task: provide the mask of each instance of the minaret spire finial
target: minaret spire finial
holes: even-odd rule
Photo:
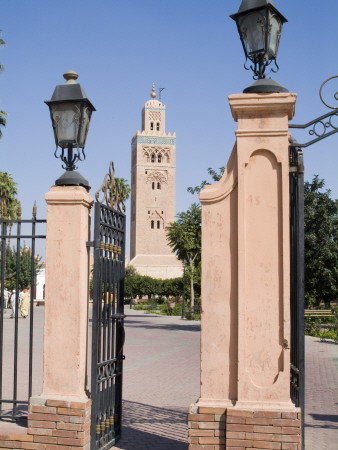
[[[152,91],[150,95],[152,99],[153,97],[153,99],[156,98],[155,86],[153,82],[152,87]]]

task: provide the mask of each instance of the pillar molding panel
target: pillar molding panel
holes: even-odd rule
[[[86,399],[87,330],[88,326],[88,295],[89,251],[86,242],[90,240],[90,210],[94,202],[86,188],[79,186],[53,186],[45,197],[47,205],[46,260],[46,270],[44,348],[43,389],[41,397],[45,399]]]
[[[238,122],[237,139],[238,179],[238,397],[236,403],[238,407],[289,408],[293,406],[290,397],[290,270],[289,193],[289,140],[288,121],[294,116],[296,96],[291,94],[248,95],[230,95],[229,102],[234,119]]]
[[[218,183],[204,188],[200,195],[202,206],[202,273],[201,396],[198,402],[199,406],[227,407],[256,410],[293,410],[294,406],[290,399],[290,261],[289,202],[289,140],[288,121],[294,116],[296,95],[287,93],[266,94],[238,94],[229,96],[231,112],[238,125],[236,133],[237,140],[222,178]]]

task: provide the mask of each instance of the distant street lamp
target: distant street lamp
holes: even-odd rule
[[[130,275],[130,309],[132,309],[133,305],[133,278],[134,274],[131,270]]]
[[[276,68],[270,70],[275,73],[279,70],[276,61],[283,23],[288,21],[276,8],[272,0],[243,0],[238,12],[230,16],[236,23],[245,54],[246,60],[250,60],[253,64],[249,67],[254,73],[254,77],[257,81],[242,92],[247,93],[276,92],[288,92],[288,90],[275,81],[270,79],[266,79],[265,69],[274,61]],[[246,69],[250,69],[245,66]]]
[[[85,157],[84,149],[90,121],[92,113],[95,109],[91,102],[87,98],[85,93],[81,86],[75,82],[79,75],[73,71],[68,71],[63,76],[66,80],[66,84],[56,86],[51,100],[45,102],[49,107],[55,137],[56,149],[54,154],[56,158],[60,158],[64,164],[62,167],[67,171],[57,179],[55,184],[59,186],[69,185],[82,186],[89,188],[88,182],[80,173],[75,171],[77,168],[75,164],[78,160],[83,161]],[[57,156],[58,147],[61,147],[61,154]]]
[[[182,314],[181,318],[184,319],[185,319],[185,299],[186,281],[186,269],[187,263],[184,259],[183,263],[184,267],[183,278],[183,290],[182,307]]]

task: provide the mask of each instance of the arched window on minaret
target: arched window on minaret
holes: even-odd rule
[[[150,130],[153,131],[154,129],[154,124],[152,121],[150,124]]]
[[[158,219],[157,224],[157,229],[160,229],[160,222]]]
[[[159,181],[157,184],[157,189],[161,190],[159,189],[161,189],[161,184]]]
[[[151,229],[154,229],[154,220],[151,220]]]
[[[155,161],[155,156],[154,152],[151,156],[151,162],[154,163]]]
[[[155,187],[155,182],[152,182],[152,188],[154,191]]]
[[[160,131],[160,124],[158,121],[156,125],[156,130],[159,131]]]
[[[158,156],[158,163],[161,163],[162,161],[162,157],[160,153]]]

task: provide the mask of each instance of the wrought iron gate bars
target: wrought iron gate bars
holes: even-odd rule
[[[94,241],[90,244],[94,247],[93,294],[91,390],[92,401],[91,438],[91,449],[108,449],[119,439],[121,432],[122,400],[122,382],[124,331],[124,269],[125,247],[125,214],[96,201],[94,212]]]
[[[332,122],[334,118],[338,118],[338,108],[323,100],[323,88],[332,80],[338,81],[338,74],[329,78],[322,83],[319,93],[322,103],[332,111],[317,118],[305,124],[300,125],[296,124],[289,124],[289,129],[304,129],[312,127],[309,132],[309,136],[315,136],[315,138],[305,143],[300,143],[291,137],[289,145],[290,169],[290,237],[291,259],[291,369],[291,398],[295,405],[301,407],[302,411],[302,445],[304,449],[304,422],[305,400],[305,373],[304,314],[304,169],[302,148],[305,148],[326,138],[338,132],[338,126]],[[338,90],[333,95],[334,100],[338,102]]]
[[[1,229],[1,289],[0,322],[0,419],[5,418],[15,420],[21,419],[23,415],[18,413],[18,405],[27,405],[32,393],[33,346],[34,305],[35,271],[35,245],[37,239],[45,239],[47,235],[36,235],[36,224],[46,223],[46,220],[40,220],[36,219],[36,204],[34,204],[33,211],[33,215],[31,220],[21,220],[20,212],[17,220],[4,217],[0,219]],[[30,305],[29,346],[28,388],[27,399],[21,400],[17,399],[18,377],[18,324],[19,288],[20,262],[20,245],[22,239],[31,239],[31,263],[30,284],[31,288]],[[5,260],[6,244],[8,239],[16,239],[16,280],[14,330],[14,341],[13,364],[14,368],[13,377],[13,399],[2,399],[3,391],[3,359],[4,341],[3,330],[4,308],[5,272]],[[21,234],[21,224],[31,224],[32,228],[31,234]],[[3,404],[9,404],[13,405],[12,413],[2,413],[3,409]],[[16,234],[7,233],[9,226],[16,224]]]
[[[302,411],[302,444],[304,449],[304,419],[305,397],[305,358],[304,323],[304,175],[303,154],[300,148],[290,146],[289,152],[290,164],[290,256],[290,306],[291,320],[290,389],[291,398],[296,407],[300,407]],[[293,143],[297,142],[291,138]]]

